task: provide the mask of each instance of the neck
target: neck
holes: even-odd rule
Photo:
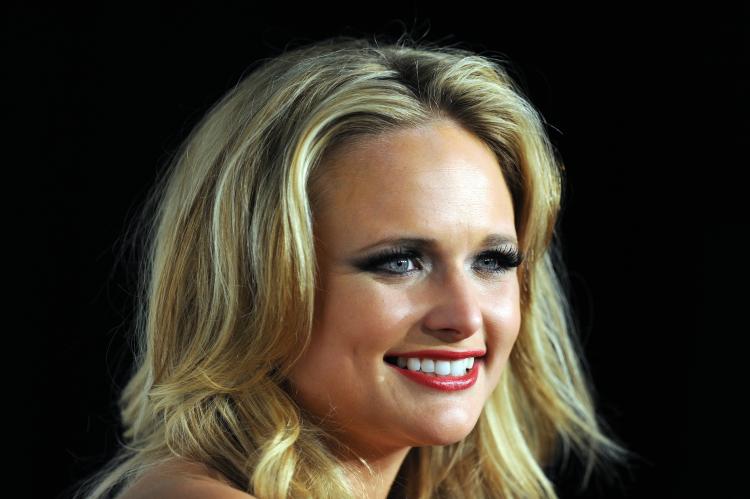
[[[348,471],[349,478],[355,490],[361,486],[363,499],[387,499],[389,493],[392,488],[399,471],[411,447],[385,448],[379,448],[367,447],[354,450],[350,442],[346,448],[336,447],[334,451]]]

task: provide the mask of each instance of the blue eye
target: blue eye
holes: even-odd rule
[[[404,256],[396,256],[385,262],[383,264],[389,266],[387,270],[393,273],[408,273],[416,269],[416,266],[409,267],[409,262],[413,261],[411,256],[406,255]]]
[[[405,248],[391,248],[382,251],[365,259],[356,264],[361,270],[374,273],[396,276],[405,276],[423,269],[422,255],[417,251]],[[521,264],[524,258],[518,249],[512,246],[484,251],[476,256],[474,268],[483,273],[492,274],[501,274]]]
[[[493,273],[501,273],[521,264],[522,258],[518,252],[518,251],[513,248],[508,249],[487,251],[479,255],[477,262],[482,265],[489,265],[481,270]]]
[[[419,260],[419,256],[417,253],[394,248],[375,255],[365,261],[361,268],[369,271],[397,275],[405,275],[421,269],[421,265],[416,264]],[[411,266],[410,262],[415,262]]]

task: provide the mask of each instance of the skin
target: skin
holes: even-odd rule
[[[494,153],[482,141],[451,121],[440,121],[418,129],[402,130],[364,139],[337,150],[324,161],[323,189],[314,214],[319,275],[312,342],[290,374],[294,397],[314,418],[344,441],[348,448],[336,448],[343,462],[353,466],[351,477],[362,481],[370,498],[385,498],[408,451],[414,447],[452,444],[465,438],[475,427],[484,405],[498,382],[519,331],[521,320],[517,268],[511,268],[500,274],[486,271],[479,254],[489,249],[482,241],[490,233],[516,238],[512,200]],[[384,362],[386,352],[405,352],[423,349],[464,350],[487,350],[476,384],[467,390],[444,392],[414,383]],[[423,261],[396,259],[385,268],[410,270],[401,276],[361,269],[360,261],[391,244],[360,250],[386,237],[418,237],[436,239],[436,247],[423,255]],[[375,477],[368,476],[355,458],[364,458],[375,471]]]
[[[179,459],[173,459],[167,462],[157,465],[146,472],[133,484],[116,497],[119,499],[151,499],[155,498],[166,499],[256,499],[254,496],[234,488],[224,476],[202,464]]]

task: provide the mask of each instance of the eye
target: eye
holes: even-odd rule
[[[410,262],[415,258],[409,255],[404,254],[391,257],[380,265],[388,272],[396,274],[404,273],[408,273],[419,268],[415,266],[409,266]]]
[[[425,269],[422,255],[420,251],[399,247],[384,250],[356,263],[357,267],[366,272],[391,276],[405,276]],[[523,257],[517,248],[509,246],[485,251],[477,255],[473,268],[482,273],[500,275],[521,264]]]
[[[477,263],[481,271],[493,273],[502,273],[507,271],[512,268],[519,266],[523,260],[523,257],[515,247],[508,247],[484,252],[477,257]]]
[[[372,256],[365,261],[362,265],[362,269],[372,272],[393,275],[406,275],[422,269],[420,261],[420,255],[412,251],[393,248]]]

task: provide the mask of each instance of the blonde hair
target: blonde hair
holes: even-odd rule
[[[471,434],[457,444],[410,449],[399,475],[408,498],[558,497],[546,470],[573,452],[586,462],[584,488],[596,466],[625,461],[628,451],[605,433],[594,406],[592,390],[570,312],[555,228],[560,208],[564,170],[547,136],[540,116],[508,73],[508,62],[459,48],[417,43],[403,37],[389,45],[351,37],[336,37],[285,52],[254,69],[210,109],[185,140],[153,190],[138,228],[146,238],[136,329],[134,370],[120,398],[124,442],[109,464],[82,484],[75,495],[95,499],[126,488],[151,466],[177,457],[204,464],[224,475],[236,487],[264,499],[295,497],[357,497],[362,496],[328,446],[332,437],[313,423],[289,395],[287,375],[311,339],[316,271],[312,224],[322,160],[329,151],[354,139],[450,119],[482,139],[495,152],[512,195],[520,250],[527,257],[520,268],[522,326],[506,367]]]

